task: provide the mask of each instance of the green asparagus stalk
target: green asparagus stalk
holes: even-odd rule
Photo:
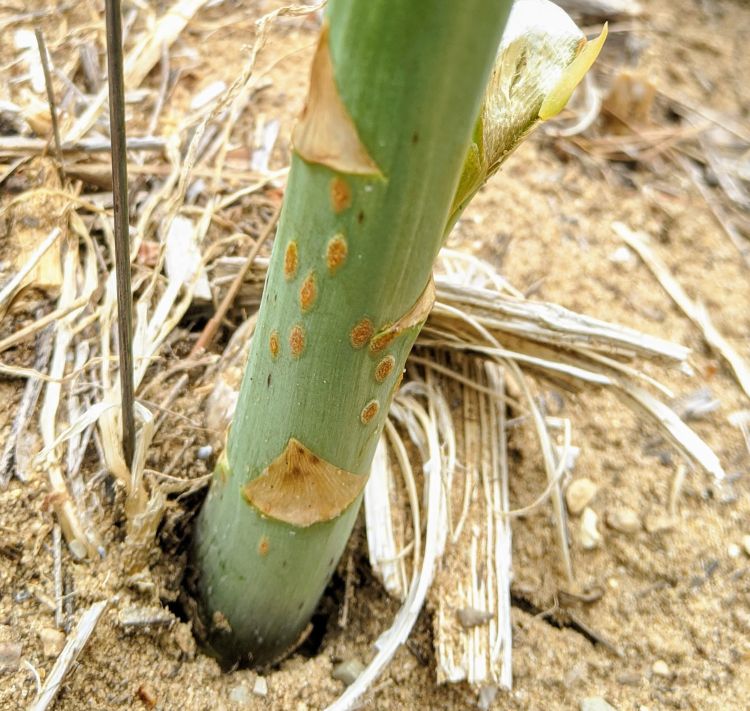
[[[430,272],[441,243],[469,141],[510,4],[508,0],[484,0],[403,2],[399,0],[331,0],[313,63],[307,103],[293,134],[294,151],[285,199],[251,351],[226,449],[197,523],[195,546],[202,609],[210,645],[226,661],[272,662],[293,647],[303,632],[340,557],[356,517],[375,447],[409,352],[435,297]]]
[[[293,135],[294,153],[285,202],[251,353],[227,446],[197,525],[195,555],[206,638],[224,660],[266,664],[284,655],[299,639],[340,556],[356,516],[373,453],[405,361],[434,298],[430,272],[439,246],[467,203],[535,125],[557,114],[598,54],[607,32],[590,44],[565,14],[546,0],[518,0],[498,50],[498,41],[508,4],[475,0],[463,3],[428,2],[418,8],[393,0],[378,2],[332,0],[315,57],[307,105]]]

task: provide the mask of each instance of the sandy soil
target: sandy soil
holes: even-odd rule
[[[572,552],[580,590],[599,591],[585,600],[566,595],[548,508],[542,508],[514,524],[514,691],[497,695],[493,709],[576,709],[584,697],[601,696],[618,709],[745,709],[750,700],[750,553],[741,549],[743,536],[750,535],[749,454],[727,415],[748,405],[730,372],[706,347],[697,329],[677,310],[641,262],[610,259],[621,243],[610,226],[617,219],[656,238],[656,249],[691,295],[705,301],[718,327],[741,353],[750,358],[750,279],[739,255],[692,184],[668,162],[613,162],[540,133],[524,145],[470,207],[450,242],[494,262],[517,287],[537,297],[689,345],[693,375],[645,366],[680,396],[706,386],[721,403],[716,411],[690,424],[716,450],[732,481],[719,489],[703,472],[688,473],[674,527],[623,535],[603,524],[608,515],[627,506],[644,519],[665,514],[679,457],[609,393],[549,395],[575,425],[575,444],[582,449],[573,477],[589,477],[599,488],[591,506],[599,516],[603,543],[593,551],[581,548],[578,518],[571,517]],[[344,686],[331,675],[338,660],[368,658],[370,646],[398,609],[370,573],[361,523],[322,604],[315,640],[265,676],[266,695],[252,693],[258,677],[251,669],[224,673],[196,648],[189,625],[178,617],[128,631],[121,622],[130,607],[179,610],[179,588],[185,560],[185,513],[198,508],[200,493],[170,507],[147,578],[130,578],[122,572],[123,513],[118,492],[100,484],[101,507],[95,522],[108,555],[94,564],[78,563],[66,552],[63,563],[71,620],[96,599],[113,599],[74,672],[65,680],[56,709],[319,709],[334,700]],[[610,74],[625,60],[669,94],[682,96],[748,124],[750,57],[744,46],[750,33],[750,6],[738,1],[671,3],[661,0],[643,0],[644,16],[635,22],[615,26],[601,65]],[[0,495],[0,642],[21,642],[24,659],[45,679],[56,653],[44,653],[42,639],[53,626],[52,523],[45,472],[33,470],[26,484],[15,480]],[[182,71],[156,132],[167,133],[196,92],[220,78],[229,84],[242,67],[241,47],[253,39],[253,20],[271,5],[253,3],[240,23],[234,2],[200,12],[172,50],[172,65]],[[280,137],[271,167],[284,165],[291,123],[301,104],[315,29],[313,20],[284,20],[275,25],[259,65],[272,82],[258,93],[236,131],[237,142],[251,135],[258,118],[281,120]],[[436,686],[429,610],[424,612],[409,644],[402,648],[363,706],[375,709],[475,708],[477,694],[467,686]],[[531,428],[512,430],[511,504],[522,507],[546,487]],[[91,31],[92,15],[82,4],[40,21],[56,59],[65,55],[66,37],[82,37]],[[35,696],[35,680],[28,666],[0,675],[0,709],[24,708]],[[21,396],[23,381],[0,378],[0,433],[6,433]],[[345,629],[336,624],[344,593],[345,564],[350,555],[355,564],[355,585]],[[196,476],[209,471],[196,457],[200,436],[179,466]],[[5,363],[29,366],[34,360],[32,347],[3,353]],[[163,465],[175,451],[175,442],[157,441],[151,467]],[[201,417],[194,403],[183,397],[174,406],[183,416]],[[652,114],[659,125],[677,125],[659,101]],[[0,337],[10,333],[29,311],[2,320]],[[10,57],[0,41],[0,63],[11,75]],[[84,476],[94,476],[97,459],[86,458]],[[144,84],[159,86],[158,70]]]

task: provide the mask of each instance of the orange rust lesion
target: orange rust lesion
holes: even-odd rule
[[[337,467],[318,456],[297,439],[291,437],[281,454],[257,477],[243,487],[243,497],[264,515],[298,527],[305,527],[336,518],[360,495],[366,482],[366,476],[356,475]]]
[[[378,383],[382,383],[391,373],[395,365],[395,358],[391,355],[387,355],[379,361],[375,368],[374,375],[375,379]]]
[[[328,40],[328,24],[324,23],[312,64],[308,95],[304,108],[293,131],[292,140],[295,151],[307,162],[321,164],[341,173],[382,176],[381,172],[360,139],[357,128],[341,98],[336,84]]]
[[[263,535],[260,539],[257,547],[257,551],[259,556],[263,557],[267,556],[270,548],[270,542],[267,536]]]
[[[404,371],[402,370],[394,384],[391,390],[391,398],[393,398],[398,391],[403,381],[404,377]]]
[[[376,400],[372,400],[367,403],[360,413],[360,421],[365,425],[369,424],[372,420],[377,414],[380,408],[379,402]]]
[[[387,348],[396,338],[400,332],[395,329],[393,325],[389,325],[382,328],[380,332],[373,337],[370,343],[370,349],[373,353],[377,353]]]
[[[368,318],[365,317],[355,324],[350,333],[350,342],[353,348],[360,349],[364,347],[371,338],[374,331],[374,327],[372,321]]]
[[[370,349],[372,353],[378,353],[387,347],[406,330],[419,326],[427,319],[435,300],[435,289],[433,277],[431,275],[428,283],[418,299],[410,309],[394,323],[382,327],[372,338],[370,342]]]
[[[298,267],[298,247],[296,241],[290,241],[285,249],[284,258],[284,275],[287,281],[294,279],[297,273]]]
[[[291,328],[289,336],[289,343],[292,355],[295,358],[299,358],[302,354],[305,348],[305,333],[303,328],[300,324],[296,324]]]
[[[335,214],[339,214],[350,207],[352,199],[351,190],[349,185],[341,176],[335,176],[330,183],[330,198],[332,207]]]
[[[348,255],[348,245],[345,238],[342,234],[338,234],[329,240],[326,251],[326,262],[329,274],[333,275],[342,267],[346,260]]]
[[[311,309],[314,304],[317,297],[317,288],[315,274],[312,270],[305,278],[300,289],[299,296],[300,306],[303,311],[307,311]]]
[[[269,348],[271,355],[272,359],[275,360],[278,358],[280,351],[280,342],[279,335],[277,330],[273,330],[270,335],[269,340]]]

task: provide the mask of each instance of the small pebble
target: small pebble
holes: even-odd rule
[[[644,526],[649,533],[659,533],[674,528],[675,524],[675,519],[668,515],[662,513],[652,512],[645,517]]]
[[[22,651],[22,646],[20,643],[6,642],[0,642],[0,674],[5,673],[14,673],[19,667]]]
[[[234,703],[242,707],[249,707],[252,702],[252,698],[248,689],[244,684],[239,684],[233,687],[232,687],[229,693],[229,700]]]
[[[671,671],[669,667],[665,661],[661,660],[657,660],[652,667],[652,674],[662,677],[671,677]]]
[[[136,694],[146,707],[150,709],[156,706],[158,699],[152,686],[149,683],[145,682],[138,687]]]
[[[124,608],[118,612],[118,622],[121,627],[127,630],[138,628],[163,627],[170,627],[176,622],[176,618],[172,612],[166,608],[158,606],[150,606],[142,607],[130,606]]]
[[[618,711],[602,697],[587,697],[580,701],[580,711]]]
[[[74,558],[78,560],[82,560],[86,558],[87,551],[85,546],[82,542],[77,539],[74,539],[69,542],[68,546],[70,551]]]
[[[253,688],[253,693],[258,696],[265,697],[268,693],[268,687],[266,679],[261,676],[257,676]]]
[[[365,668],[363,664],[356,658],[351,658],[353,659],[346,660],[338,664],[333,668],[332,677],[337,680],[342,682],[347,686],[351,685],[359,676]]]
[[[45,657],[50,658],[56,658],[62,650],[65,644],[66,639],[64,633],[54,628],[43,628],[39,633],[39,637],[42,644],[42,650]]]
[[[597,514],[590,508],[586,507],[583,511],[581,519],[580,530],[580,539],[582,547],[586,550],[590,550],[600,545],[602,538],[597,528],[598,518]]]
[[[742,539],[742,546],[746,555],[750,556],[750,535],[745,535]]]
[[[573,481],[566,490],[565,495],[568,510],[572,515],[576,515],[580,514],[593,498],[597,491],[598,487],[594,482],[587,478],[581,478]]]
[[[735,543],[730,543],[727,548],[727,553],[730,558],[737,558],[741,555],[742,551],[739,545]]]
[[[641,522],[639,516],[634,510],[624,507],[612,509],[607,513],[606,521],[609,527],[621,533],[630,534],[637,532],[641,529]]]
[[[613,251],[609,256],[610,261],[616,264],[631,265],[636,262],[636,258],[633,252],[626,246],[622,245]]]
[[[483,624],[493,618],[492,613],[471,607],[467,607],[458,610],[457,614],[460,624],[465,628],[472,628]]]
[[[197,451],[197,458],[200,460],[207,460],[212,456],[213,452],[213,447],[210,445],[205,445],[200,447]]]
[[[493,684],[488,685],[484,685],[480,688],[477,705],[481,711],[488,711],[492,705],[498,692],[498,687]]]
[[[621,673],[617,677],[617,682],[620,684],[630,686],[636,686],[640,684],[641,680],[641,674],[634,672],[630,672],[626,671]]]

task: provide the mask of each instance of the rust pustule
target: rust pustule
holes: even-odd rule
[[[326,251],[326,261],[328,270],[331,275],[335,274],[343,265],[346,260],[348,253],[348,245],[345,238],[342,234],[338,234],[329,240]]]
[[[317,523],[331,520],[341,514],[360,494],[366,482],[366,477],[353,474],[335,466],[320,457],[295,438],[290,438],[284,450],[264,471],[261,475],[244,486],[243,493],[246,500],[266,516],[300,527],[306,527]]]
[[[313,306],[317,296],[317,288],[314,271],[311,271],[305,278],[300,289],[299,297],[301,309],[304,311],[308,311]]]
[[[369,424],[372,420],[377,414],[379,410],[380,406],[378,400],[372,400],[367,403],[361,412],[360,417],[361,422],[365,425]]]
[[[326,22],[322,29],[312,65],[308,96],[302,113],[293,131],[292,140],[296,152],[306,161],[325,165],[335,171],[351,174],[380,176],[381,172],[360,139],[358,131],[341,98],[335,80],[328,40],[328,26]]]
[[[391,391],[391,398],[393,398],[398,391],[403,381],[404,377],[404,371],[402,370],[399,376],[395,382]]]
[[[375,369],[374,375],[377,382],[382,383],[391,373],[395,365],[395,358],[391,355],[387,355],[379,361]]]
[[[380,352],[393,342],[400,334],[407,330],[421,325],[427,318],[435,300],[435,289],[433,277],[431,276],[425,288],[413,306],[401,317],[395,322],[381,328],[372,338],[370,344],[370,350],[374,353]]]
[[[286,248],[284,255],[284,275],[287,280],[292,280],[296,275],[298,267],[298,249],[296,241],[290,241]]]
[[[270,544],[269,540],[267,536],[263,535],[260,539],[257,548],[257,552],[261,557],[265,557],[268,553],[270,548]]]
[[[353,348],[360,349],[364,347],[370,339],[374,331],[374,327],[372,321],[368,318],[362,318],[352,329],[350,333],[350,341]]]
[[[380,352],[386,348],[395,340],[399,333],[392,325],[383,327],[379,333],[373,337],[370,343],[370,348],[373,353]]]
[[[273,330],[270,335],[269,340],[269,349],[273,360],[276,360],[279,354],[280,350],[280,344],[279,335],[277,330]]]
[[[331,203],[334,213],[339,214],[350,207],[352,198],[351,194],[351,190],[348,184],[342,177],[336,176],[331,180],[330,187],[330,195]]]
[[[293,357],[298,358],[302,355],[305,347],[305,335],[303,327],[298,324],[292,327],[289,337],[289,343],[291,351]]]

